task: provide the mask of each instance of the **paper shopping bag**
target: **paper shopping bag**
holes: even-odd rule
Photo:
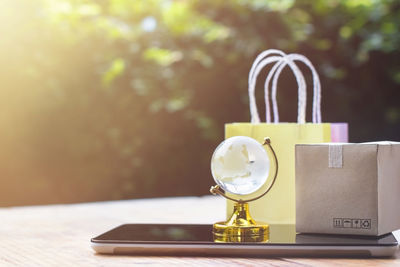
[[[305,124],[288,123],[272,124],[262,123],[258,124],[246,123],[233,123],[225,125],[225,137],[228,138],[234,136],[248,136],[253,138],[262,143],[266,136],[271,137],[271,143],[275,150],[279,164],[279,170],[276,182],[271,190],[267,195],[260,199],[250,203],[252,216],[257,220],[264,221],[273,224],[293,224],[295,221],[295,183],[294,176],[295,170],[294,166],[295,162],[294,153],[295,145],[299,143],[315,143],[330,142],[331,138],[331,128],[329,123],[313,124],[309,123]],[[232,212],[231,202],[228,208],[228,213]]]
[[[278,50],[267,50],[257,57],[250,71],[249,78],[249,92],[251,123],[230,123],[225,125],[225,138],[236,136],[249,136],[263,143],[264,137],[270,137],[279,162],[279,170],[276,182],[270,192],[260,199],[250,203],[252,216],[257,220],[273,224],[295,224],[295,144],[319,143],[335,141],[347,142],[347,124],[343,123],[337,124],[321,123],[320,98],[320,84],[318,75],[309,60],[302,55],[294,54],[287,55]],[[298,123],[280,123],[276,98],[278,77],[285,66],[289,66],[294,73],[298,86]],[[260,123],[254,94],[257,75],[269,63],[275,63],[268,74],[265,82],[266,118],[266,123]],[[298,60],[305,63],[312,70],[314,87],[312,123],[306,123],[306,86],[304,77],[294,61]],[[269,104],[269,84],[272,79],[272,100],[274,123],[271,123],[271,110]],[[232,202],[228,200],[227,214],[231,214],[233,206]],[[256,192],[249,197],[255,196],[260,192]],[[334,132],[335,140],[331,140]]]

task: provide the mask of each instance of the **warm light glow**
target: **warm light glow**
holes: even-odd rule
[[[212,150],[223,138],[224,122],[248,121],[247,76],[255,56],[265,49],[274,48],[306,55],[313,62],[321,76],[323,120],[350,122],[351,141],[362,141],[398,138],[400,120],[399,95],[400,71],[398,56],[400,35],[395,2],[346,0],[341,1],[247,0],[218,1],[176,0],[0,0],[0,206],[178,195],[206,195],[211,179],[208,163]],[[296,116],[295,79],[284,71],[279,82],[280,120],[294,121]],[[262,99],[262,89],[256,89],[257,98]]]

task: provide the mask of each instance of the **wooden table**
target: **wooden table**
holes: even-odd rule
[[[341,266],[366,266],[395,265],[400,266],[400,254],[399,251],[394,259],[372,259],[284,258],[263,259],[257,258],[221,258],[199,257],[111,256],[96,254],[90,247],[90,238],[120,224],[129,223],[212,223],[218,220],[223,220],[225,212],[225,201],[219,197],[208,196],[206,197],[190,197],[155,199],[102,202],[67,205],[57,205],[5,208],[0,208],[0,266],[129,266],[133,265],[168,266],[174,265],[223,266]]]

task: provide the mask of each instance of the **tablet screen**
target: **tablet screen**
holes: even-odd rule
[[[181,224],[125,224],[111,230],[91,240],[95,243],[165,243],[172,244],[176,243],[183,244],[207,244],[211,243],[218,244],[222,244],[213,242],[212,225],[201,225],[191,224],[187,225]],[[269,239],[266,243],[270,245],[286,245],[290,244],[295,245],[330,246],[340,246],[344,245],[349,246],[393,246],[397,244],[397,241],[392,234],[389,234],[378,237],[340,235],[304,234],[296,234],[294,225],[270,225],[270,234]],[[224,245],[229,244],[237,244],[265,245],[265,243],[223,243]]]

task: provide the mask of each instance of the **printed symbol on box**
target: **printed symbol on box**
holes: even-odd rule
[[[350,219],[343,219],[343,227],[346,228],[351,228],[352,226],[352,220]]]
[[[357,219],[353,219],[352,222],[352,228],[361,228],[361,221],[363,220]]]
[[[340,218],[334,218],[333,221],[333,225],[335,228],[339,228],[343,227],[343,220]]]
[[[364,219],[362,220],[361,221],[361,228],[364,229],[371,229],[371,220],[369,219]]]

